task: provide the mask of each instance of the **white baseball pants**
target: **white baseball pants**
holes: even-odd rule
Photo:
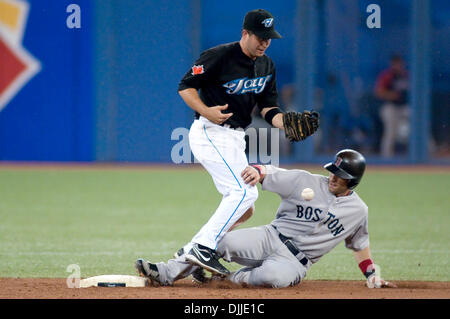
[[[194,121],[189,132],[189,141],[191,150],[195,157],[210,174],[218,191],[223,195],[223,197],[217,209],[208,221],[193,238],[191,242],[203,245],[215,250],[218,243],[227,232],[232,225],[251,207],[252,207],[258,196],[258,191],[256,186],[246,185],[241,177],[241,172],[247,167],[248,163],[245,152],[245,132],[242,130],[237,130],[217,125],[202,117],[198,118],[200,119]]]

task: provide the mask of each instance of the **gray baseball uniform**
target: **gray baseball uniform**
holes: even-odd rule
[[[314,263],[336,246],[344,239],[346,239],[346,247],[355,250],[361,250],[369,245],[368,226],[368,207],[354,191],[349,196],[335,197],[328,189],[328,177],[317,175],[301,170],[286,170],[267,165],[267,176],[262,183],[262,189],[277,193],[281,196],[282,200],[277,212],[276,218],[271,224],[277,228],[284,236],[291,237],[296,246]],[[315,197],[308,202],[301,197],[301,191],[306,188],[314,189]]]
[[[368,224],[368,207],[354,191],[348,196],[336,197],[328,189],[328,177],[309,173],[303,170],[287,170],[268,165],[267,173],[261,188],[279,194],[282,200],[277,212],[275,220],[271,224],[257,227],[235,230],[226,234],[218,244],[217,253],[226,261],[239,263],[245,267],[232,274],[228,279],[237,283],[244,283],[255,286],[285,287],[299,283],[306,275],[307,270],[324,255],[344,240],[347,248],[357,251],[365,248],[369,245]],[[180,278],[188,276],[196,268],[184,261],[184,257],[170,260],[167,264],[161,263],[157,264],[161,280],[169,285]],[[301,193],[304,188],[312,188],[316,194],[312,200],[306,201],[301,197]],[[286,244],[284,237],[291,238]]]

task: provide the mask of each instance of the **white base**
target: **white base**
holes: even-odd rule
[[[134,276],[126,275],[103,275],[99,276],[95,276],[80,280],[80,288],[94,287],[98,287],[98,283],[114,284],[118,283],[121,284],[125,284],[125,287],[144,287],[148,285],[148,279],[143,277]]]

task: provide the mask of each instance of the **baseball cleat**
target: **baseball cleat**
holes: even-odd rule
[[[159,279],[159,272],[156,265],[142,259],[138,259],[135,263],[135,267],[137,271],[140,276],[146,277],[150,280],[152,284],[162,285],[162,284]]]
[[[175,257],[173,258],[177,258],[180,257],[185,254],[184,249],[183,247],[181,248],[176,252],[175,252],[173,256]]]
[[[192,276],[192,280],[194,283],[201,284],[207,283],[211,281],[211,278],[208,278],[203,268],[199,267],[190,275]]]
[[[195,283],[199,284],[203,284],[208,282],[212,279],[207,277],[205,272],[203,268],[199,267],[191,274],[192,278],[192,281]],[[174,253],[174,258],[178,258],[183,256],[185,253],[185,251],[183,247],[178,250],[178,251]]]
[[[219,262],[215,251],[209,248],[195,243],[193,247],[186,256],[186,260],[191,263],[199,266],[213,273],[224,277],[231,273]]]
[[[192,276],[192,280],[193,282],[198,284],[202,284],[206,283],[210,281],[210,278],[207,277],[205,272],[203,268],[199,267],[190,275]],[[178,251],[174,253],[174,258],[178,258],[183,256],[185,253],[185,251],[183,247],[178,250]]]

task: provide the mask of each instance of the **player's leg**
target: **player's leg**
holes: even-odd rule
[[[252,207],[258,196],[257,188],[245,184],[240,175],[242,171],[248,164],[245,154],[245,145],[244,132],[235,131],[216,126],[209,126],[198,122],[197,125],[193,125],[189,134],[191,150],[196,158],[211,175],[218,191],[223,195],[221,203],[209,220],[193,238],[192,242],[196,244],[187,256],[188,260],[209,270],[223,275],[229,272],[215,260],[215,250],[219,241],[242,216]],[[215,265],[207,265],[211,262]]]
[[[244,214],[244,215],[241,216],[239,220],[238,220],[232,225],[228,231],[231,231],[243,224],[249,219],[250,219],[254,212],[254,205],[248,209]]]
[[[192,242],[196,243],[214,250],[216,250],[218,243],[223,237],[245,214],[252,206],[258,194],[251,189],[245,188],[241,190],[232,189],[228,194],[224,195],[218,207],[214,213],[195,236],[193,237]]]
[[[269,225],[264,226],[238,230],[228,233],[219,244],[218,250],[218,254],[228,261],[232,261],[242,265],[247,266],[231,274],[228,278],[232,282],[241,284],[243,283],[253,286],[266,286],[279,288],[297,284],[306,274],[307,270],[278,238],[278,233]]]
[[[181,256],[170,260],[166,263],[162,262],[152,263],[143,259],[138,259],[135,263],[135,267],[140,276],[144,276],[150,279],[153,284],[164,286],[172,285],[176,281],[187,277],[200,269],[198,266],[195,266],[188,262],[186,262],[184,256]]]
[[[208,281],[208,277],[206,275],[204,270],[200,267],[196,267],[196,269],[191,273],[193,281],[200,284]],[[254,206],[253,206],[247,210],[244,214],[228,231],[231,231],[246,222],[253,214],[254,210]],[[174,258],[182,257],[192,249],[194,243],[190,242],[181,248],[174,254]]]
[[[242,189],[231,189],[228,193],[224,195],[219,206],[208,221],[192,239],[194,245],[190,252],[186,255],[186,259],[214,273],[221,275],[226,275],[230,272],[219,263],[218,259],[215,252],[217,245],[223,237],[231,228],[248,210],[253,204],[258,194],[251,189],[244,188]]]
[[[383,131],[380,145],[381,155],[386,157],[390,157],[393,155],[395,143],[396,133],[398,120],[396,108],[392,103],[386,103],[382,105],[380,111],[380,115],[383,125]]]
[[[223,195],[222,201],[210,219],[198,233],[192,241],[212,249],[216,248],[217,244],[223,236],[254,204],[258,196],[258,192],[257,187],[245,184],[240,174],[248,165],[247,159],[245,153],[245,133],[231,130],[216,126],[210,127],[203,125],[200,139],[195,133],[190,135],[190,142],[192,151],[198,160],[211,175],[218,191]]]
[[[271,240],[272,237],[270,233],[272,226],[268,225],[256,227],[246,228],[233,231],[226,234],[218,245],[217,250],[218,256],[229,262],[235,262],[245,266],[255,267],[260,266],[265,259],[273,252],[276,247]]]
[[[252,286],[263,287],[281,288],[296,285],[305,277],[307,269],[291,254],[291,256],[274,254],[265,259],[260,266],[254,267],[245,267],[231,274],[228,278],[229,281],[239,284],[244,284]]]
[[[239,220],[238,220],[232,225],[228,231],[231,231],[245,223],[248,219],[250,219],[254,212],[254,206],[252,206],[241,216]],[[176,258],[181,256],[188,252],[191,248],[192,250],[193,243],[189,242],[181,248],[176,252],[174,254],[174,258]]]
[[[230,272],[219,263],[216,253],[217,244],[229,230],[248,210],[250,205],[253,205],[256,195],[251,190],[245,189],[242,191],[233,190],[224,196],[219,206],[207,222],[194,237],[192,241],[194,244],[190,252],[186,255],[186,259],[214,273],[221,275],[226,275]]]

